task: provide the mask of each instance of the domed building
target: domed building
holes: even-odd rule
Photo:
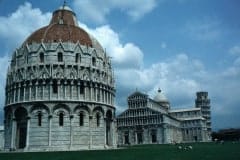
[[[204,142],[210,140],[210,134],[209,130],[211,130],[210,111],[210,101],[207,96],[207,92],[197,92],[197,97],[195,107],[191,108],[179,109],[174,109],[170,108],[170,103],[164,94],[159,89],[153,99],[146,94],[137,91],[130,95],[127,100],[128,104],[128,108],[117,117],[118,141],[119,146],[125,145],[148,144],[164,144],[169,143],[192,142]]]
[[[115,95],[114,76],[110,59],[104,50],[96,39],[84,30],[78,26],[75,14],[68,6],[64,5],[57,10],[53,12],[51,21],[48,25],[33,32],[13,54],[11,62],[7,72],[6,93],[6,103],[4,108],[5,114],[5,149],[28,150],[67,150],[112,148],[116,146],[116,140],[115,136],[116,132],[114,99]]]
[[[170,104],[168,100],[164,94],[162,93],[160,89],[159,89],[157,93],[154,98],[154,102],[155,100],[158,104],[167,109],[170,109]]]

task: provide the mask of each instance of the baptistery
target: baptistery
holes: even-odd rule
[[[75,14],[68,6],[64,5],[53,12],[51,21],[48,25],[37,30],[31,34],[13,54],[7,73],[6,88],[6,98],[4,110],[5,140],[5,150],[66,150],[95,149],[112,148],[116,146],[116,129],[114,99],[115,95],[114,76],[110,58],[97,40],[83,29],[79,27]]]

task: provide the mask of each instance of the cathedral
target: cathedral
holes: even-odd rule
[[[114,101],[115,95],[114,77],[110,58],[97,40],[83,29],[79,27],[75,14],[68,6],[64,5],[53,12],[51,21],[48,25],[33,32],[13,54],[11,62],[7,72],[6,92],[6,100],[4,110],[5,150],[35,151],[40,150],[66,150],[95,149],[114,148],[116,145],[116,129]]]
[[[127,100],[128,104],[128,109],[126,110],[117,117],[118,139],[118,145],[121,146],[127,145],[146,144],[161,144],[174,143],[197,142],[205,142],[210,141],[211,137],[211,128],[210,105],[210,101],[208,98],[208,92],[197,92],[197,97],[195,101],[195,107],[191,108],[183,109],[171,109],[170,103],[163,93],[159,90],[155,97],[152,99],[147,95],[138,91],[129,96]]]

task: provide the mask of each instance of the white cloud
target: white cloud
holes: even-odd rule
[[[229,49],[229,53],[233,55],[239,55],[240,57],[240,46],[237,46],[237,45]]]
[[[1,113],[3,113],[2,110],[2,106],[4,106],[5,98],[5,88],[6,76],[7,70],[9,63],[9,59],[7,55],[0,57],[0,96],[1,94],[0,99],[0,107],[1,105],[0,110],[1,112],[0,113],[0,126],[2,121],[1,116],[3,116]]]
[[[115,65],[115,67],[120,68],[139,68],[142,66],[143,60],[143,54],[140,48],[134,44],[130,42],[125,44],[120,43],[119,35],[108,25],[101,26],[94,29],[89,28],[89,27],[84,24],[79,22],[80,26],[95,37],[97,39],[98,39],[102,46],[106,49],[109,56],[112,57],[112,60]]]
[[[50,19],[51,15],[50,13],[42,13],[40,9],[34,8],[31,7],[33,6],[29,3],[27,2],[22,5],[19,6],[17,10],[13,13],[6,17],[0,17],[0,23],[1,21],[0,30],[0,41],[4,43],[9,48],[14,49],[20,45],[27,37],[27,36],[35,30],[40,27],[48,24]]]
[[[191,102],[194,100],[195,92],[201,90],[203,86],[201,82],[200,75],[204,77],[206,73],[203,66],[199,60],[190,59],[187,55],[182,53],[175,56],[169,59],[153,64],[148,68],[121,68],[116,70],[115,73],[117,81],[117,88],[118,92],[125,93],[131,94],[137,87],[141,91],[145,92],[151,95],[153,98],[159,87],[165,92],[170,101],[173,102],[173,107],[183,107],[181,106],[187,107],[195,105]]]
[[[161,43],[161,48],[163,49],[167,48],[167,44],[164,42]]]
[[[132,18],[132,19],[137,20],[154,9],[157,5],[157,1],[155,0],[130,0],[132,1],[126,0],[104,0],[106,1],[100,0],[85,0],[81,1],[77,0],[74,0],[73,3],[75,11],[80,14],[80,17],[84,17],[83,18],[92,20],[98,23],[104,23],[106,20],[106,16],[107,16],[114,10],[119,10],[125,13]]]
[[[237,45],[233,46],[233,47],[229,49],[229,53],[232,55],[236,56],[236,59],[235,59],[233,64],[236,66],[240,66],[240,46],[238,45]]]
[[[222,31],[220,29],[220,22],[216,20],[208,19],[202,19],[204,20],[191,21],[186,23],[186,25],[184,29],[184,34],[188,34],[191,38],[198,40],[214,40],[218,38],[222,33]]]

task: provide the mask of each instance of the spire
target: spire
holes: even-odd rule
[[[66,3],[66,0],[64,0],[63,5],[63,9],[64,9],[66,5],[67,7]]]

